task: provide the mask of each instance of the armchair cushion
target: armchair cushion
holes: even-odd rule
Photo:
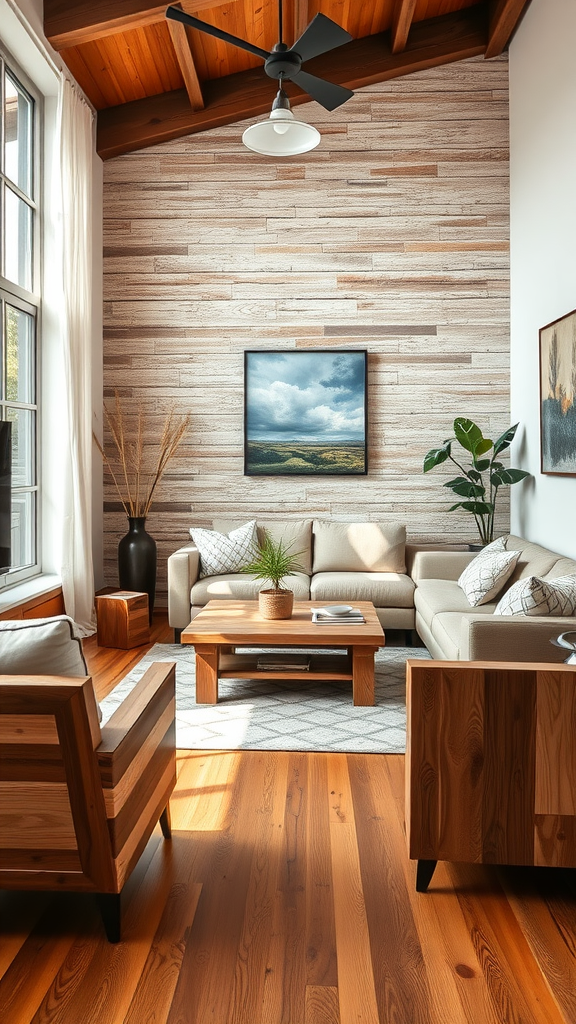
[[[313,521],[314,543],[313,572],[391,572],[404,574],[406,570],[405,559],[405,550],[406,528],[402,526],[369,522],[361,523],[354,523],[323,521]]]
[[[88,675],[80,639],[74,635],[74,622],[69,616],[60,616],[52,618],[0,621],[0,664],[2,673],[15,675],[34,674],[80,677]]]

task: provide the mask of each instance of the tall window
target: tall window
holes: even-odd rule
[[[0,51],[1,113],[0,140],[0,217],[1,239],[0,266],[0,419],[12,421],[12,466],[11,571],[0,579],[0,586],[10,585],[39,571],[38,535],[38,407],[37,403],[39,282],[38,205],[39,188],[36,150],[38,103],[8,57]]]

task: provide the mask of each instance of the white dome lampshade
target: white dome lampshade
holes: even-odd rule
[[[288,97],[281,87],[275,99],[268,119],[250,126],[243,132],[242,141],[247,148],[263,155],[281,157],[301,154],[310,151],[319,144],[321,137],[317,129],[305,122],[296,120],[291,110]]]

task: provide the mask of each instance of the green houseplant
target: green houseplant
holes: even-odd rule
[[[273,587],[259,591],[259,609],[262,616],[268,619],[291,618],[294,596],[292,591],[282,586],[284,579],[303,569],[298,559],[302,552],[292,553],[284,544],[282,540],[276,541],[265,530],[258,554],[251,563],[242,568],[242,572],[252,574],[255,578],[269,581]]]
[[[494,441],[483,436],[481,429],[470,419],[458,417],[454,421],[454,437],[448,438],[440,448],[430,450],[425,457],[422,472],[426,473],[448,460],[452,461],[461,473],[442,485],[452,490],[458,497],[463,498],[450,507],[449,511],[462,509],[474,516],[482,544],[490,543],[494,538],[494,516],[499,487],[516,483],[531,475],[525,471],[505,467],[499,458],[502,452],[508,449],[516,433],[518,423],[510,427]],[[459,455],[460,462],[454,455],[453,447],[456,442],[469,457],[469,464],[462,465],[463,456]]]

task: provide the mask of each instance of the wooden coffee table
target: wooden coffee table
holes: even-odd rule
[[[314,625],[311,620],[312,609],[322,607],[322,602],[295,602],[292,618],[284,620],[267,620],[260,617],[257,601],[211,600],[182,632],[181,642],[194,645],[196,653],[196,702],[206,704],[218,703],[218,678],[277,679],[292,679],[315,680],[324,679],[351,680],[354,706],[371,706],[375,704],[374,685],[374,656],[377,649],[385,645],[385,637],[372,602],[355,602],[354,606],[360,608],[366,621],[362,624],[352,624],[339,621],[332,624]],[[319,653],[311,654],[310,670],[261,670],[257,668],[258,655],[231,651],[236,646],[259,648],[287,647],[312,648],[345,648],[348,656]]]

